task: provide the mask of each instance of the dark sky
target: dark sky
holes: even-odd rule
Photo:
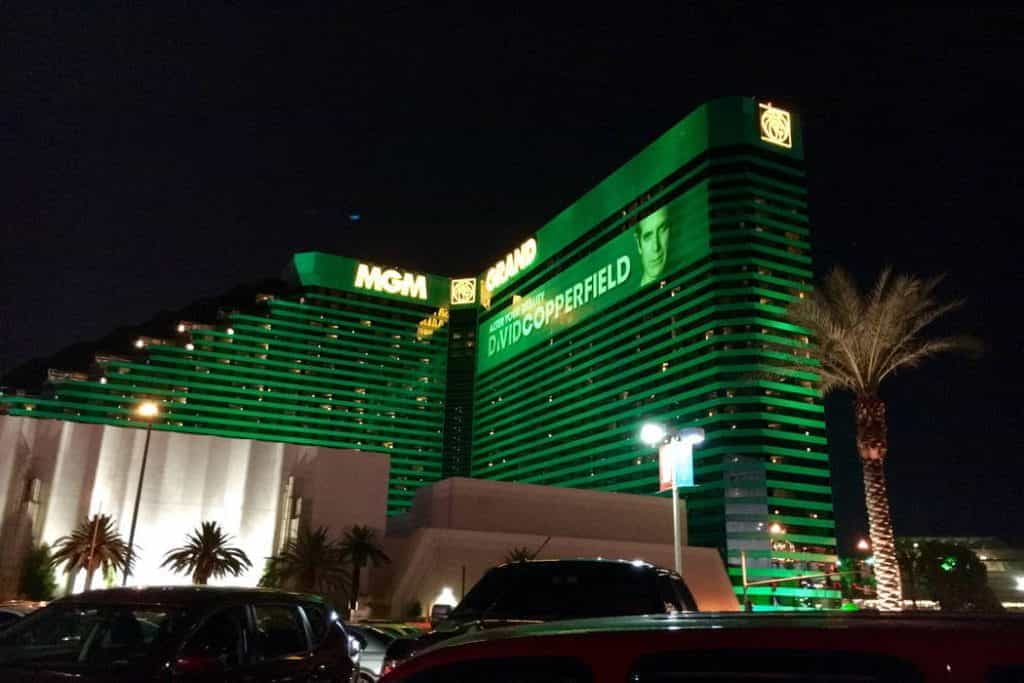
[[[29,2],[1,7],[0,222],[3,231],[0,300],[0,371],[205,296],[278,274],[292,252],[316,248],[448,275],[475,275],[707,98],[733,93],[767,97],[804,115],[816,269],[843,264],[866,281],[885,265],[920,274],[948,273],[941,293],[968,302],[943,328],[976,334],[989,345],[982,359],[945,358],[894,378],[884,392],[891,413],[890,485],[897,533],[1024,536],[1024,429],[1022,423],[1021,250],[1024,14],[1010,10],[805,11],[774,4],[761,14],[724,2],[711,9],[656,9],[634,2],[602,15],[590,4],[570,10],[506,13],[453,4],[390,3],[356,13],[297,3],[292,10],[163,1],[103,11]],[[844,544],[865,528],[848,399],[828,401],[837,505]]]

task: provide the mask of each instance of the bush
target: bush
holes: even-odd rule
[[[43,544],[32,549],[23,560],[21,574],[19,578],[18,591],[25,598],[36,601],[49,601],[54,599],[57,589],[57,583],[52,563],[52,556],[48,545]]]

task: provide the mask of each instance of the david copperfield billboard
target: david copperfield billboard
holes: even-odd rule
[[[482,324],[478,352],[478,372],[485,372],[530,349],[592,315],[608,308],[646,287],[663,279],[706,253],[708,246],[706,189],[700,187],[655,211],[587,256],[577,261],[541,286],[525,295],[505,312]]]

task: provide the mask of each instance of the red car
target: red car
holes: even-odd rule
[[[998,683],[1024,680],[1024,620],[1010,617],[972,617],[917,615],[889,615],[791,614],[743,615],[682,614],[567,621],[479,632],[439,644],[415,656],[381,679],[381,683],[640,683],[750,681],[827,682],[922,681]]]

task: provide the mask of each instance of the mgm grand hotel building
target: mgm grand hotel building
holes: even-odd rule
[[[299,253],[290,258],[282,286],[202,320],[176,320],[164,330],[97,353],[87,367],[51,372],[42,391],[30,393],[8,387],[0,398],[5,415],[127,427],[146,426],[132,411],[142,398],[160,401],[156,430],[387,454],[390,460],[387,514],[407,511],[417,488],[453,476],[657,496],[658,454],[637,438],[641,423],[654,419],[672,428],[703,427],[707,440],[695,450],[695,486],[680,491],[687,505],[689,545],[718,547],[739,592],[742,552],[751,580],[831,571],[837,559],[823,404],[812,373],[781,369],[809,356],[806,332],[786,322],[785,306],[810,289],[812,278],[802,133],[797,115],[754,99],[733,97],[703,104],[513,249],[474,277],[450,278],[328,253]],[[829,584],[796,582],[749,589],[755,604],[785,608],[833,604],[840,594]]]

